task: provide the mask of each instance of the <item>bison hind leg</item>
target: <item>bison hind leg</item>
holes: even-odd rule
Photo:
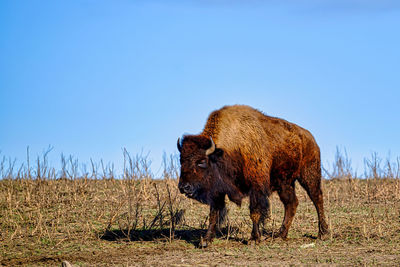
[[[276,236],[279,236],[286,240],[288,233],[288,232],[293,220],[298,205],[298,201],[297,197],[295,193],[295,186],[294,181],[290,184],[282,184],[281,186],[281,190],[278,190],[278,194],[280,198],[280,199],[284,205],[284,218],[282,224],[278,233]]]
[[[321,174],[320,169],[318,164],[314,164],[307,168],[298,179],[298,180],[301,185],[306,191],[308,195],[312,201],[316,209],[318,217],[319,224],[318,238],[322,238],[326,235],[330,233],[328,225],[325,218],[323,200],[323,196],[321,186]]]

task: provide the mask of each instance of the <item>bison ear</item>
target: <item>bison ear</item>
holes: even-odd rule
[[[224,152],[224,150],[219,148],[216,148],[214,152],[210,155],[209,156],[210,160],[214,162],[215,162],[220,158],[223,156]]]

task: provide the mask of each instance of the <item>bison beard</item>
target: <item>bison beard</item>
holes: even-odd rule
[[[204,241],[199,245],[204,247],[211,243],[215,233],[215,228],[219,216],[225,209],[225,195],[240,207],[243,197],[250,196],[250,215],[253,225],[251,239],[259,244],[261,236],[259,225],[269,213],[269,205],[268,198],[272,192],[277,191],[280,198],[284,205],[285,211],[283,222],[276,236],[286,238],[298,204],[298,200],[295,193],[295,181],[297,180],[306,191],[316,207],[319,221],[319,237],[329,233],[324,214],[321,179],[320,151],[312,135],[306,130],[294,124],[281,119],[267,116],[250,107],[237,105],[227,106],[210,114],[203,132],[198,135],[185,135],[177,144],[180,153],[181,173],[178,186],[181,193],[200,202],[210,206],[209,225]]]

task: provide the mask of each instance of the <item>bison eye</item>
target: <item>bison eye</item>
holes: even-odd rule
[[[197,165],[201,168],[206,169],[207,168],[207,164],[206,160],[201,160]]]

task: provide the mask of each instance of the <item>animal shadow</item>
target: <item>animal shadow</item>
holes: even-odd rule
[[[132,230],[130,231],[121,229],[115,230],[107,230],[99,237],[103,240],[114,242],[117,241],[133,242],[142,241],[156,241],[165,242],[170,240],[170,236],[174,240],[183,240],[195,246],[195,247],[199,247],[200,242],[203,236],[204,237],[206,233],[206,229],[183,229],[175,230],[174,233],[171,233],[169,227],[164,229],[154,229]],[[246,243],[246,241],[236,237],[228,236],[228,228],[221,228],[216,233],[216,238],[229,238],[227,239],[243,243]]]
[[[278,233],[280,232],[276,231],[275,231],[263,229],[262,231],[262,235],[268,239],[272,238],[273,239],[280,238],[280,237]],[[308,233],[306,234],[304,234],[303,237],[306,238],[315,240],[319,238],[318,237]]]

